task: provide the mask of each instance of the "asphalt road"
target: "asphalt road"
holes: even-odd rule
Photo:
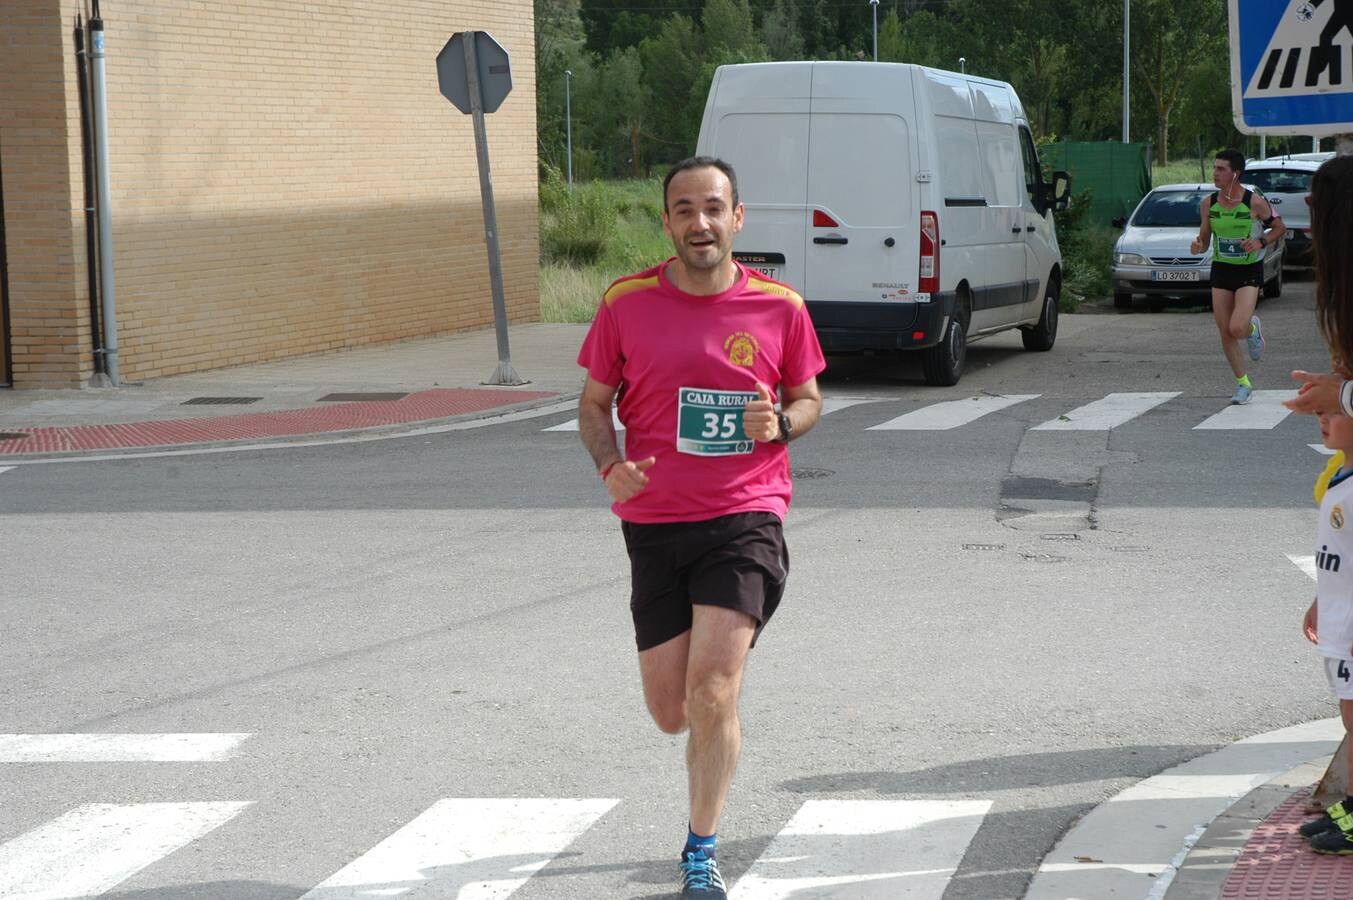
[[[225,760],[192,762],[5,762],[0,772],[0,846],[84,804],[241,803],[228,820],[123,881],[107,895],[122,898],[298,898],[446,798],[566,798],[603,801],[513,898],[668,897],[684,823],[683,741],[658,733],[643,713],[626,607],[627,571],[619,533],[575,433],[542,430],[570,419],[559,414],[473,430],[364,443],[190,456],[26,466],[0,473],[0,733],[160,732],[249,734]],[[790,593],[751,660],[744,699],[745,750],[723,827],[720,855],[730,882],[747,873],[808,801],[902,800],[988,803],[942,884],[944,899],[1019,897],[1042,856],[1080,815],[1133,781],[1247,735],[1334,714],[1315,660],[1297,627],[1313,585],[1288,556],[1313,553],[1312,479],[1322,464],[1314,421],[1288,417],[1265,429],[1196,428],[1226,407],[1233,386],[1207,314],[1142,311],[1067,317],[1055,350],[1026,354],[1009,334],[972,346],[969,372],[955,389],[926,388],[913,361],[833,359],[823,390],[839,407],[791,451],[798,482],[787,532],[793,559]],[[1289,369],[1324,367],[1308,283],[1289,281],[1285,297],[1261,306],[1270,349],[1253,374],[1259,389],[1290,390]],[[1014,395],[1031,397],[948,431],[878,430],[875,426],[944,401]],[[1109,431],[1039,429],[1115,392],[1174,395]],[[503,849],[497,862],[381,883],[409,897],[531,863],[540,851]],[[313,896],[369,896],[337,885]]]

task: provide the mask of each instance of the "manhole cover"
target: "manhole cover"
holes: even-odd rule
[[[196,397],[183,402],[181,405],[245,405],[255,403],[262,399],[258,397]]]
[[[27,433],[0,433],[0,441],[26,440],[32,436]]]
[[[367,392],[365,393],[333,393],[319,398],[319,402],[354,402],[377,401],[398,401],[408,396],[407,392]]]
[[[835,474],[833,470],[807,468],[791,469],[791,477],[796,480],[802,479],[806,480],[826,478]]]

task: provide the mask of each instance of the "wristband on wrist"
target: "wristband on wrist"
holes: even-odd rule
[[[606,480],[610,472],[619,461],[619,459],[610,463],[600,470],[599,471],[599,476],[603,482]]]

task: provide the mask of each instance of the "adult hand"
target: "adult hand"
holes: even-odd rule
[[[747,403],[744,409],[743,428],[745,435],[750,439],[760,442],[771,442],[779,435],[779,428],[772,397],[768,389],[764,384],[757,382],[756,386],[758,395],[757,399]]]
[[[1195,237],[1191,243],[1190,248],[1190,252],[1195,255],[1201,254],[1206,246],[1201,239]]]
[[[1337,413],[1341,411],[1340,402],[1340,391],[1344,380],[1342,376],[1333,373],[1317,374],[1295,369],[1291,374],[1293,378],[1301,383],[1297,397],[1290,400],[1283,401],[1283,405],[1294,412],[1306,414]]]
[[[1318,599],[1312,602],[1304,616],[1302,625],[1304,635],[1310,642],[1318,644],[1317,623],[1317,615]]]
[[[625,460],[613,464],[607,474],[604,482],[609,494],[616,503],[624,503],[642,491],[648,485],[650,478],[645,472],[655,464],[655,457],[649,457],[637,462]]]
[[[1242,248],[1247,252],[1256,252],[1266,245],[1264,243],[1261,239],[1250,238],[1242,242]]]

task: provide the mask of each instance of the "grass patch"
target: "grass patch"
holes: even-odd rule
[[[661,226],[661,181],[657,179],[618,181],[576,182],[571,192],[556,171],[546,170],[541,179],[541,268],[540,275],[541,317],[543,322],[590,323],[603,291],[616,278],[645,269],[671,257],[672,247]]]
[[[1183,183],[1192,183],[1211,184],[1212,159],[1202,161],[1190,158],[1173,160],[1165,164],[1154,164],[1151,171],[1152,186],[1155,187],[1166,184]]]

